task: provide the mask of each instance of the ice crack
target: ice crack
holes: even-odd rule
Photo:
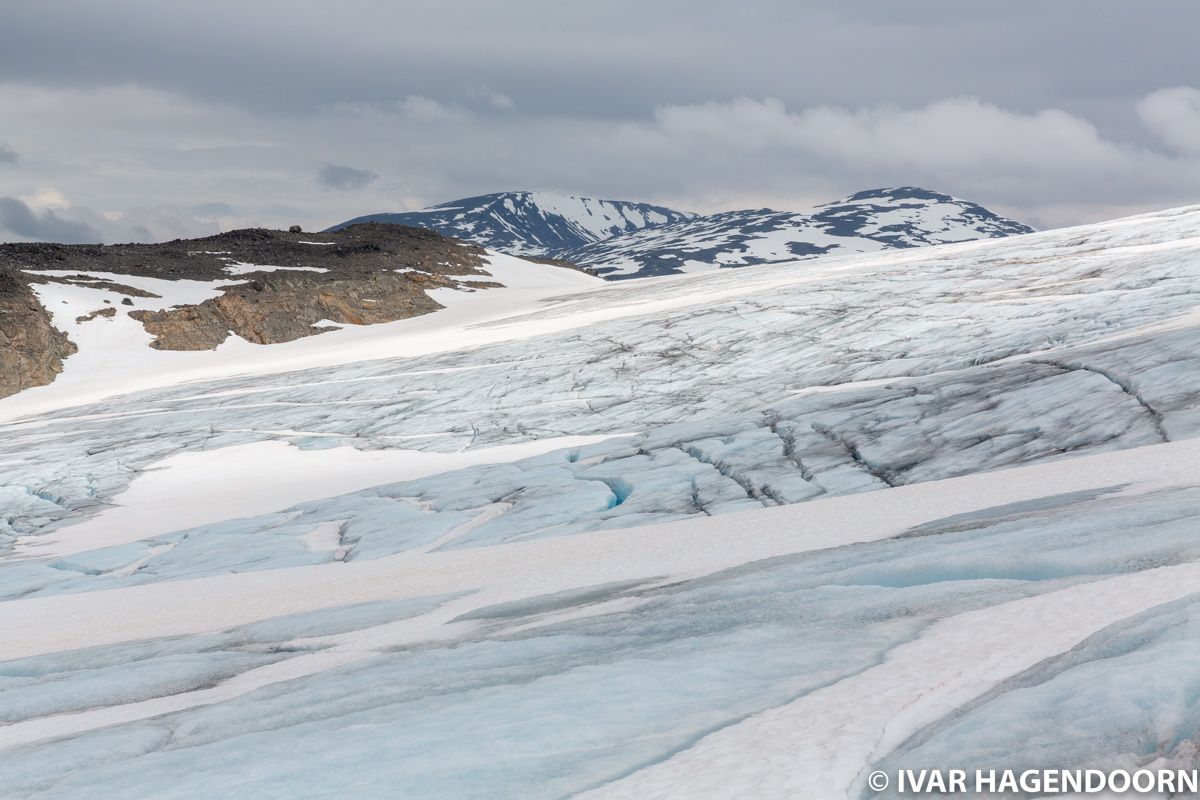
[[[813,422],[812,429],[830,441],[844,449],[851,459],[858,467],[889,487],[896,487],[900,483],[889,475],[884,469],[873,464],[866,459],[855,444],[826,426]]]
[[[1139,404],[1148,414],[1157,433],[1163,441],[1169,443],[1170,439],[1165,429],[1163,415],[1149,403],[1133,385],[1130,381],[1121,378],[1109,371],[1102,368],[1077,362],[1062,362],[1051,360],[1038,360],[1031,362],[1052,367],[1068,372],[1077,371],[1086,371],[1100,376],[1106,379]]]

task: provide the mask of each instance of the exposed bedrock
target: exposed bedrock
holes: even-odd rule
[[[199,304],[154,312],[138,311],[129,313],[156,337],[151,347],[168,350],[207,350],[218,346],[232,333],[256,344],[282,343],[330,329],[313,325],[324,321],[347,324],[363,325],[394,321],[427,313],[442,307],[425,293],[425,289],[458,285],[443,276],[387,273],[320,282],[286,273],[270,273],[245,284],[231,287],[222,295]]]
[[[329,235],[252,229],[233,231],[204,239],[180,240],[158,244],[76,245],[19,242],[0,246],[0,397],[52,382],[77,346],[56,327],[31,286],[54,283],[115,292],[129,306],[132,298],[158,298],[156,294],[126,284],[119,276],[177,280],[215,282],[222,294],[197,304],[128,312],[156,337],[150,346],[165,350],[205,350],[217,347],[232,334],[258,344],[281,343],[331,330],[329,323],[360,325],[388,322],[427,313],[441,307],[425,291],[441,287],[484,288],[497,286],[483,270],[485,250],[424,230],[395,225],[361,224]],[[118,315],[111,305],[76,318],[77,323]]]
[[[63,368],[63,359],[77,350],[63,333],[51,326],[50,317],[28,285],[9,272],[0,270],[0,397],[9,396],[25,389],[50,383]]]

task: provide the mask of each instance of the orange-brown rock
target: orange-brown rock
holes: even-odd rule
[[[152,244],[68,245],[41,243],[0,244],[0,397],[52,381],[76,347],[58,330],[30,287],[35,284],[65,283],[124,295],[121,304],[130,305],[133,297],[155,299],[158,295],[111,276],[219,282],[221,294],[196,305],[128,312],[155,336],[152,347],[169,350],[202,350],[215,348],[233,334],[259,344],[285,342],[330,330],[313,325],[322,321],[358,325],[387,322],[423,314],[441,308],[425,291],[441,287],[482,288],[496,286],[482,269],[484,250],[429,230],[369,222],[328,234],[258,229],[237,230],[201,239]],[[119,310],[111,306],[80,316],[79,323],[116,315]]]
[[[364,325],[388,322],[424,314],[442,307],[426,294],[425,289],[459,285],[455,280],[443,276],[383,273],[352,278],[321,280],[306,275],[282,271],[262,275],[247,284],[230,287],[220,296],[196,305],[154,312],[131,312],[130,316],[142,322],[146,329],[156,337],[151,347],[167,350],[207,350],[220,345],[231,333],[257,344],[281,343],[324,332],[328,328],[314,327],[315,323],[326,321],[355,325]]]
[[[76,348],[65,335],[52,326],[49,315],[25,282],[8,271],[0,270],[0,397],[8,396],[25,389],[50,383],[63,370],[63,359],[75,352]]]

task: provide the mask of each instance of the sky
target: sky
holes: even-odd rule
[[[799,210],[869,188],[911,184],[954,194],[1039,228],[1059,227],[1200,202],[1200,3],[1171,0],[971,3],[930,0],[726,1],[374,0],[165,3],[160,0],[0,0],[0,241],[155,241],[250,226],[322,228],[361,214],[408,210],[475,194],[526,189],[651,202],[700,213],[743,208]]]

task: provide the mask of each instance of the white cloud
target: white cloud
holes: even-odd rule
[[[1114,166],[1141,155],[1136,149],[1105,141],[1089,122],[1056,109],[1030,114],[1013,113],[973,98],[948,98],[914,110],[883,106],[855,109],[821,106],[790,112],[780,100],[740,98],[732,102],[660,107],[655,114],[657,132],[676,143],[691,146],[715,145],[733,152],[766,152],[776,155],[803,155],[850,165],[909,166],[925,169],[968,169],[987,173],[1001,169],[1042,169],[1047,163],[1067,170],[1104,164]]]
[[[61,90],[0,83],[0,107],[16,111],[6,118],[6,134],[22,144],[22,159],[6,192],[119,239],[136,238],[138,224],[157,236],[202,235],[221,227],[300,225],[313,230],[365,213],[400,210],[490,191],[531,188],[652,201],[700,212],[742,207],[800,208],[862,189],[888,185],[921,185],[963,196],[1039,227],[1069,224],[1200,201],[1200,154],[1189,148],[1193,88],[1152,93],[1136,107],[1146,124],[1175,149],[1156,150],[1107,137],[1086,119],[1060,110],[1016,111],[974,98],[949,98],[909,108],[890,105],[789,107],[779,99],[745,99],[660,107],[639,120],[474,111],[455,103],[414,94],[392,103],[343,103],[287,118],[135,87]],[[356,182],[354,192],[330,192],[313,179],[314,164],[365,164],[380,177]],[[38,193],[47,186],[65,195],[57,206]]]
[[[470,90],[469,94],[473,100],[500,111],[511,111],[515,110],[516,106],[515,102],[506,94],[494,90],[487,85],[483,85]]]
[[[18,198],[32,209],[40,210],[51,209],[66,209],[71,205],[61,191],[54,187],[42,187],[32,193],[22,195]]]
[[[318,182],[327,189],[346,191],[363,189],[379,177],[377,173],[369,170],[340,165],[325,163],[318,169]]]
[[[1044,225],[1069,224],[1108,215],[1200,200],[1200,161],[1193,156],[1200,141],[1192,126],[1200,125],[1200,115],[1193,115],[1200,92],[1190,89],[1155,93],[1139,105],[1145,119],[1182,152],[1171,154],[1105,138],[1090,121],[1054,108],[1027,114],[1008,110],[975,98],[949,98],[911,109],[885,105],[851,109],[824,105],[790,111],[780,100],[741,98],[732,101],[659,107],[652,122],[628,128],[625,138],[643,147],[657,146],[664,154],[676,153],[733,187],[737,179],[730,172],[744,172],[765,194],[779,194],[785,184],[848,189],[903,183],[950,191]]]
[[[1164,142],[1181,153],[1200,155],[1200,89],[1189,87],[1175,87],[1154,92],[1139,102],[1137,110],[1144,124],[1162,138]]]
[[[402,115],[411,120],[428,123],[435,123],[459,120],[468,116],[467,112],[453,104],[444,103],[434,99],[418,95],[410,95],[396,105]]]

